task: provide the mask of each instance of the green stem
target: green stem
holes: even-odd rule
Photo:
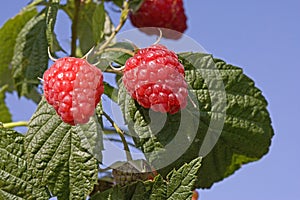
[[[78,27],[79,13],[81,5],[81,0],[75,0],[75,10],[74,17],[72,23],[71,30],[72,34],[71,43],[71,56],[75,57],[76,56],[77,40],[78,37],[77,32]]]
[[[106,68],[105,72],[112,73],[119,75],[123,75],[123,72],[119,70],[107,69]]]
[[[125,152],[126,152],[126,156],[127,160],[128,161],[132,160],[132,156],[130,152],[129,146],[125,138],[125,133],[122,129],[121,130],[118,126],[108,114],[103,111],[102,110],[102,115],[105,116],[105,117],[111,124],[115,129],[116,131],[119,135],[123,144]]]
[[[5,85],[0,88],[0,93],[1,93],[5,92],[8,88],[9,87],[8,84]]]
[[[5,128],[13,128],[17,127],[28,126],[28,122],[26,121],[17,121],[19,122],[14,122],[4,123],[3,126]]]
[[[98,50],[97,52],[98,54],[102,53],[105,48],[109,45],[116,35],[121,29],[125,23],[128,17],[129,11],[129,5],[128,1],[124,1],[123,3],[123,7],[120,18],[119,23],[115,29],[109,37],[105,42]]]

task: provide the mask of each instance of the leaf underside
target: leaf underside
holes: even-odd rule
[[[19,33],[27,22],[33,17],[37,14],[37,13],[36,9],[24,9],[14,17],[10,19],[1,27],[0,32],[0,56],[1,54],[0,61],[0,87],[6,84],[10,85],[9,86],[9,91],[13,91],[13,81],[11,75],[10,77],[11,71],[11,70],[9,66],[12,60],[14,52],[14,47],[16,43],[16,39]]]
[[[46,34],[46,17],[44,12],[43,12],[29,20],[19,33],[17,38],[12,61],[12,70],[14,82],[16,88],[19,96],[27,96],[40,84],[38,78],[41,78],[48,65],[48,53],[47,55],[48,44]]]

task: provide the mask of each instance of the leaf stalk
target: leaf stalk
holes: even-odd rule
[[[126,156],[128,162],[129,161],[133,160],[132,157],[131,153],[130,152],[129,146],[125,138],[125,132],[120,128],[119,127],[113,120],[106,112],[102,111],[102,115],[105,116],[105,117],[111,124],[115,129],[116,131],[119,135],[123,144],[125,152],[126,152]]]
[[[71,34],[72,32],[71,41],[71,56],[75,57],[76,55],[77,40],[78,36],[77,32],[79,19],[79,16],[81,4],[81,0],[75,0],[75,9],[74,16],[71,28]]]
[[[17,127],[28,126],[28,122],[26,121],[17,121],[19,122],[15,122],[3,123],[3,127],[6,128],[13,128]]]

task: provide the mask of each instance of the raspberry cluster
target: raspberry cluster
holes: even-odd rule
[[[136,101],[142,106],[146,108],[150,108],[154,111],[173,114],[186,107],[188,93],[187,88],[187,84],[184,78],[184,67],[178,60],[177,56],[174,52],[169,50],[164,45],[153,45],[147,48],[141,49],[132,57],[126,60],[123,78],[123,82],[127,90]]]
[[[184,78],[184,67],[178,60],[177,56],[174,52],[169,50],[164,45],[152,45],[150,47],[138,50],[137,53],[126,61],[124,70],[123,81],[125,87],[130,94],[139,104],[145,108],[150,108],[155,111],[163,113],[168,113],[173,114],[186,107],[188,93],[187,84]],[[57,113],[64,122],[73,125],[86,123],[93,114],[96,106],[100,100],[100,98],[104,91],[103,78],[101,70],[90,64],[84,59],[69,57],[59,58],[43,75],[44,85],[44,95],[49,104],[53,106]]]
[[[103,76],[101,70],[90,64],[84,59],[69,57],[59,58],[43,75],[44,85],[44,95],[49,104],[53,106],[56,111],[63,121],[72,125],[86,123],[93,114],[96,106],[100,100],[100,98],[104,91],[103,80]]]

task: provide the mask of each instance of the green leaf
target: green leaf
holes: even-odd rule
[[[119,7],[122,8],[124,0],[113,0],[113,3]]]
[[[28,6],[29,7],[43,6],[44,5],[49,2],[47,1],[49,0],[31,0],[31,1]]]
[[[206,66],[213,66],[207,69],[207,71],[212,70],[217,71],[224,85],[226,96],[226,115],[223,116],[224,123],[220,137],[214,147],[203,160],[203,166],[199,175],[200,178],[197,187],[209,188],[214,182],[219,181],[232,174],[244,164],[258,160],[268,152],[272,137],[274,134],[269,113],[267,109],[267,102],[262,93],[255,85],[253,81],[243,73],[242,69],[226,63],[219,59],[213,59],[210,55],[204,54],[200,54],[184,53],[179,56],[183,59],[183,63],[190,71],[186,72],[191,86],[194,82],[192,76],[195,71],[191,68],[202,69]],[[212,104],[212,102],[215,97],[211,95],[210,100],[210,109],[205,110],[210,117],[210,124],[216,118],[221,116],[212,110],[218,110],[219,103]],[[199,90],[212,92],[209,85],[216,83],[214,80],[204,81],[208,82],[203,84],[204,88]],[[202,144],[202,148],[198,148],[203,155],[203,149],[206,155],[205,144]],[[196,83],[193,88],[199,91]],[[201,103],[205,101],[202,94]],[[201,127],[197,134],[199,136],[201,132]],[[209,128],[215,128],[209,124]],[[203,143],[209,143],[205,139]],[[197,80],[202,78],[193,78]]]
[[[226,62],[217,59],[213,59],[211,55],[198,53],[183,53],[179,57],[185,67],[186,80],[189,85],[189,95],[190,99],[186,108],[175,115],[156,113],[150,110],[142,108],[134,101],[130,97],[123,85],[120,85],[119,94],[119,102],[129,129],[132,136],[135,142],[142,150],[153,166],[165,177],[171,169],[175,168],[200,156],[204,157],[201,170],[198,174],[199,181],[196,183],[196,187],[207,188],[211,187],[213,183],[221,180],[230,175],[243,164],[257,160],[267,153],[270,145],[273,134],[270,117],[267,108],[267,103],[260,90],[254,86],[254,82],[243,73],[242,69],[225,63]]]
[[[49,48],[50,46],[50,50],[53,54],[56,51],[62,50],[62,48],[59,44],[57,40],[56,35],[54,31],[55,24],[59,7],[60,0],[50,0],[49,4],[48,5],[46,16],[46,26],[47,24],[46,34],[48,42]]]
[[[20,200],[47,199],[50,197],[45,187],[35,186],[31,183],[31,174],[27,170],[27,164],[25,158],[24,151],[24,136],[21,134],[9,129],[0,128],[0,156],[1,160],[0,165],[0,199],[16,199]]]
[[[106,48],[103,53],[100,54],[99,60],[104,59],[108,61],[109,62],[114,62],[122,66],[124,66],[126,62],[129,58],[133,56],[135,50],[135,46],[133,46],[133,44],[129,42],[119,42],[115,43]]]
[[[97,3],[93,1],[86,1],[80,8],[77,25],[78,23],[77,30],[80,50],[82,55],[84,55],[94,46],[98,44],[104,40],[107,36],[111,34],[114,28],[113,24],[110,19],[104,8],[103,3]],[[70,0],[63,9],[67,14],[71,20],[74,20],[75,4],[74,0]]]
[[[78,32],[79,44],[81,51],[83,55],[89,51],[95,44],[93,26],[93,16],[97,5],[95,2],[91,1],[90,1],[84,5],[84,6],[80,11],[80,13],[78,21]]]
[[[126,199],[135,200],[148,200],[150,195],[151,190],[153,183],[149,182],[143,182],[139,181],[132,184],[122,187],[118,185],[112,188],[101,193],[96,193],[93,197],[92,195],[91,200],[128,200]]]
[[[97,45],[100,41],[102,41],[104,34],[104,28],[106,12],[105,13],[104,5],[102,2],[100,5],[99,3],[96,7],[92,17],[92,23],[93,35],[94,41]]]
[[[145,0],[130,0],[129,3],[129,7],[134,14],[136,11],[138,11],[138,10],[141,6],[144,1]]]
[[[28,96],[31,92],[39,83],[38,77],[42,77],[43,73],[47,68],[48,62],[48,58],[47,49],[48,47],[46,35],[46,17],[44,11],[37,16],[28,21],[19,34],[17,38],[16,43],[14,50],[14,55],[12,61],[12,69],[14,81],[17,91],[19,96]]]
[[[152,200],[161,199],[159,200],[166,199],[167,193],[167,185],[166,185],[164,180],[162,176],[161,175],[157,175],[154,179],[153,181],[154,181],[151,193],[149,199]]]
[[[62,121],[51,106],[43,99],[40,103],[30,122],[25,142],[26,150],[28,157],[27,162],[35,177],[36,184],[47,186],[52,193],[60,199],[85,199],[92,190],[97,181],[98,167],[98,163],[101,162],[102,156],[101,151],[103,147],[101,134],[99,125],[93,117],[87,124],[83,125],[70,126]]]
[[[174,170],[170,173],[167,176],[168,181],[167,190],[167,199],[175,199],[173,200],[180,199],[191,199],[192,195],[192,191],[194,188],[194,186],[197,176],[196,176],[199,171],[201,164],[201,158],[197,158],[193,160],[188,164],[184,164],[178,171]]]
[[[11,73],[9,66],[11,62],[13,56],[14,50],[14,48],[18,34],[29,20],[37,14],[37,13],[36,9],[27,9],[23,10],[14,17],[10,19],[1,27],[0,32],[0,56],[1,54],[0,61],[0,86],[2,86],[8,84],[9,86],[9,91],[13,91],[13,81],[10,75]]]
[[[170,165],[187,150],[191,141],[195,136],[198,128],[200,115],[190,101],[186,109],[174,115],[158,113],[140,106],[134,101],[128,93],[123,84],[121,84],[119,91],[119,104],[124,115],[130,133],[129,134],[133,136],[133,139],[136,145],[141,148],[148,160],[157,170]],[[168,173],[174,167],[164,170]],[[176,165],[175,167],[179,167],[181,165]]]
[[[102,49],[101,44],[96,47],[91,51],[87,57],[87,60],[91,63],[97,63],[97,67],[104,71],[107,69],[111,68],[111,65],[116,64],[120,66],[118,67],[124,66],[126,61],[134,54],[135,48],[132,43],[126,42],[117,42],[113,44],[104,49]]]
[[[7,122],[11,122],[11,115],[7,106],[5,102],[5,93],[8,87],[7,84],[6,86],[0,87],[0,122],[6,123]]]

